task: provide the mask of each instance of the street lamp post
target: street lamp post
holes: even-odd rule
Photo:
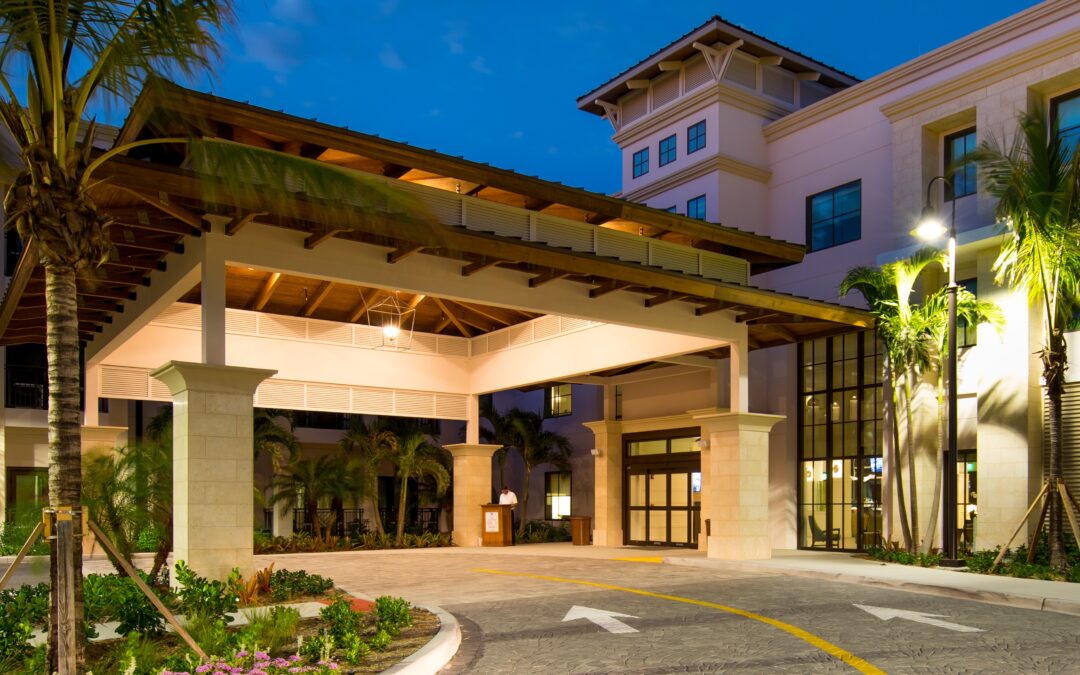
[[[947,406],[947,446],[944,467],[942,534],[943,556],[940,564],[944,566],[959,566],[957,535],[957,426],[957,400],[958,396],[957,375],[957,311],[956,254],[956,198],[953,194],[951,218],[947,230],[941,220],[931,200],[931,191],[935,182],[940,180],[952,189],[953,185],[946,176],[936,176],[928,182],[926,202],[915,235],[922,239],[935,239],[948,232],[947,264],[949,280],[947,290],[948,305]]]

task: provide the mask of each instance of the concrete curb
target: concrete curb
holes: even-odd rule
[[[440,621],[439,631],[428,643],[402,661],[381,672],[409,675],[429,675],[437,672],[447,665],[457,653],[462,640],[462,634],[460,624],[454,616],[440,607],[432,605],[415,605],[434,614]],[[340,589],[353,597],[374,602],[374,598],[362,593],[355,592],[346,588]]]
[[[828,580],[961,599],[1033,610],[1053,612],[1080,616],[1080,602],[1057,598],[978,589],[968,589],[940,584],[889,579],[880,577],[792,568],[769,568],[747,563],[711,561],[693,558],[665,558],[663,563],[686,566],[737,571],[760,574],[784,575]]]

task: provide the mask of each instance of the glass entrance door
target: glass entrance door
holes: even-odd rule
[[[17,515],[33,518],[40,518],[40,510],[48,505],[48,469],[10,467],[7,471],[7,520],[15,520]]]
[[[687,468],[658,467],[633,470],[628,471],[627,538],[629,544],[696,547],[700,508],[699,493],[694,491],[700,480],[700,474]]]

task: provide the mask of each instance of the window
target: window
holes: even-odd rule
[[[704,148],[706,144],[706,122],[703,120],[687,128],[687,155]]]
[[[676,213],[676,208],[678,208],[674,205],[671,206],[666,208],[665,211],[671,213]]]
[[[478,402],[480,410],[490,409],[494,409],[493,393],[488,393],[484,394],[480,394],[478,397]]]
[[[546,403],[545,408],[548,417],[554,417],[567,416],[572,414],[572,385],[568,384],[560,384],[549,387],[546,391]]]
[[[12,276],[16,268],[23,249],[23,245],[16,230],[13,227],[5,232],[5,253],[4,276]]]
[[[571,514],[571,472],[546,472],[545,477],[545,520],[556,520],[569,518]]]
[[[945,185],[945,200],[949,201],[976,193],[977,184],[976,163],[968,158],[976,148],[976,135],[975,128],[971,128],[946,136],[944,140],[944,171],[949,180]]]
[[[882,513],[881,497],[883,464],[882,389],[881,385],[882,357],[874,332],[861,332],[804,342],[798,349],[798,389],[799,407],[797,419],[799,464],[798,489],[798,547],[806,548],[861,550],[881,543]]]
[[[706,216],[706,195],[701,195],[692,199],[688,200],[686,214],[688,217],[705,220]]]
[[[957,316],[957,344],[958,348],[974,347],[977,343],[977,325],[969,325],[962,316]],[[958,287],[965,289],[973,295],[977,297],[977,279],[958,280]]]
[[[1061,140],[1062,143],[1071,155],[1080,141],[1080,89],[1064,96],[1051,100],[1051,127]]]
[[[664,166],[676,160],[676,136],[673,135],[661,140],[659,144],[659,166]]]
[[[645,148],[633,154],[633,177],[636,178],[646,174],[649,172],[649,148]]]
[[[621,420],[623,416],[623,385],[615,385],[614,396],[615,399],[614,404],[614,415],[616,420]]]
[[[857,240],[861,237],[861,179],[850,183],[807,197],[807,243],[809,251],[817,251]]]

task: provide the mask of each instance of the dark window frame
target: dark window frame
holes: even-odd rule
[[[861,225],[862,199],[861,178],[806,196],[806,244],[807,252],[817,252],[856,241],[861,240]],[[859,206],[857,212],[859,216],[858,236],[841,241],[837,241],[835,228],[838,215],[835,210],[835,201],[832,214],[828,219],[815,222],[813,218],[813,204],[815,199],[831,194],[835,200],[835,193],[852,186],[858,186],[859,192]],[[818,248],[814,248],[814,225],[830,222],[833,233],[832,244]],[[839,215],[848,215],[856,211],[850,211]]]
[[[704,221],[707,217],[707,202],[706,195],[703,194],[687,200],[686,208],[686,216]],[[695,215],[695,206],[699,201],[701,206],[701,211],[700,215]]]
[[[707,129],[705,119],[687,127],[687,155],[691,154],[705,148],[707,143]]]
[[[958,166],[953,166],[960,158],[952,157],[952,142],[958,139],[973,136],[971,148],[965,147],[964,158],[974,151],[977,142],[975,125],[947,135],[943,139],[943,169],[949,179],[945,184],[944,200],[948,202],[954,199],[976,194],[977,190],[977,177],[975,161],[969,159],[963,162]],[[962,181],[957,180],[962,176]]]
[[[675,134],[674,134],[660,140],[658,144],[658,166],[663,167],[676,161],[677,157],[677,138]],[[665,148],[665,143],[668,146]]]
[[[1051,98],[1049,102],[1049,124],[1051,133],[1056,134],[1060,136],[1062,130],[1057,129],[1058,123],[1058,113],[1060,104],[1080,98],[1080,89],[1076,89],[1069,92]],[[1078,143],[1073,143],[1074,150],[1080,143],[1080,125],[1076,125],[1065,130],[1071,138],[1076,139]]]
[[[554,493],[551,490],[551,481],[553,476],[565,476],[566,484],[566,489],[565,496],[570,497],[570,508],[573,509],[572,484],[572,471],[549,471],[544,473],[545,517],[546,520],[557,520],[552,515],[552,506],[551,499],[553,495],[563,496],[564,492]],[[566,518],[570,517],[567,514]]]
[[[963,317],[957,316],[957,348],[962,349],[972,347],[977,345],[977,326],[968,325]],[[977,278],[969,278],[956,281],[959,288],[964,288],[977,298],[978,292]]]
[[[545,388],[544,415],[545,418],[567,417],[573,414],[573,398],[572,385],[567,383],[549,385]],[[566,394],[559,393],[559,397],[560,401],[566,400],[566,408],[565,412],[557,412],[553,410],[554,398],[554,389],[566,387]]]
[[[649,173],[649,147],[646,147],[632,154],[632,177],[637,178],[645,175]]]

